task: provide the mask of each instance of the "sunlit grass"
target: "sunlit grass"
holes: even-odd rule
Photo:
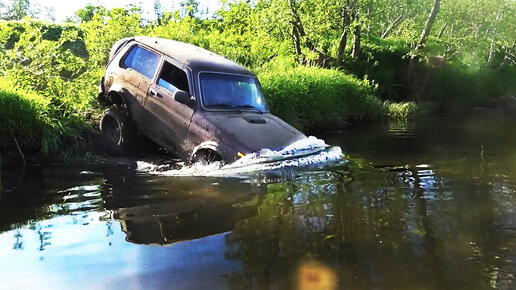
[[[389,101],[385,101],[383,104],[384,110],[384,114],[389,117],[395,119],[400,119],[402,120],[414,118],[416,117],[419,111],[417,104],[414,102],[405,102],[397,103]]]

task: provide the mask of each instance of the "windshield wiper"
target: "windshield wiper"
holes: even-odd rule
[[[263,114],[263,112],[259,109],[254,106],[247,104],[245,105],[240,105],[235,107],[237,108],[252,109],[253,109],[260,113],[261,114]]]
[[[241,111],[238,106],[236,107],[229,104],[223,103],[219,103],[211,105],[210,104],[209,108],[229,108],[234,109],[238,112],[241,113]]]
[[[222,108],[233,108],[233,106],[229,104],[223,103],[219,103],[215,104],[209,106],[211,109],[211,107]]]

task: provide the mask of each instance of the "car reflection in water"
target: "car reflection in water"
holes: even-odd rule
[[[111,213],[111,218],[120,221],[122,229],[126,234],[126,241],[137,244],[155,244],[164,245],[186,240],[196,239],[232,230],[237,222],[243,219],[257,215],[257,206],[261,197],[266,189],[259,185],[244,183],[240,179],[216,178],[187,178],[150,176],[140,176],[136,175],[132,177],[105,176],[107,189],[103,191],[104,207]]]

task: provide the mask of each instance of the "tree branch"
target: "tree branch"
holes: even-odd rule
[[[22,152],[20,147],[18,143],[16,138],[12,132],[11,131],[11,136],[12,136],[14,140],[18,150],[22,159],[23,164],[25,167],[26,163],[25,158],[23,152]]]
[[[392,30],[394,28],[404,21],[403,16],[404,16],[403,13],[396,18],[386,30],[382,33],[381,38],[382,39],[386,38]]]

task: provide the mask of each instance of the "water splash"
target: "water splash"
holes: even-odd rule
[[[245,156],[233,163],[229,164],[224,164],[217,162],[206,164],[194,164],[190,166],[183,166],[179,168],[170,169],[165,165],[158,165],[142,161],[137,161],[137,170],[141,172],[159,175],[170,176],[193,176],[197,177],[201,176],[212,177],[236,177],[247,178],[251,176],[264,175],[276,177],[295,176],[299,171],[320,170],[345,164],[341,148],[337,146],[332,147],[326,144],[323,140],[312,136],[296,141],[279,151],[275,151],[268,149],[263,149],[257,152]]]

